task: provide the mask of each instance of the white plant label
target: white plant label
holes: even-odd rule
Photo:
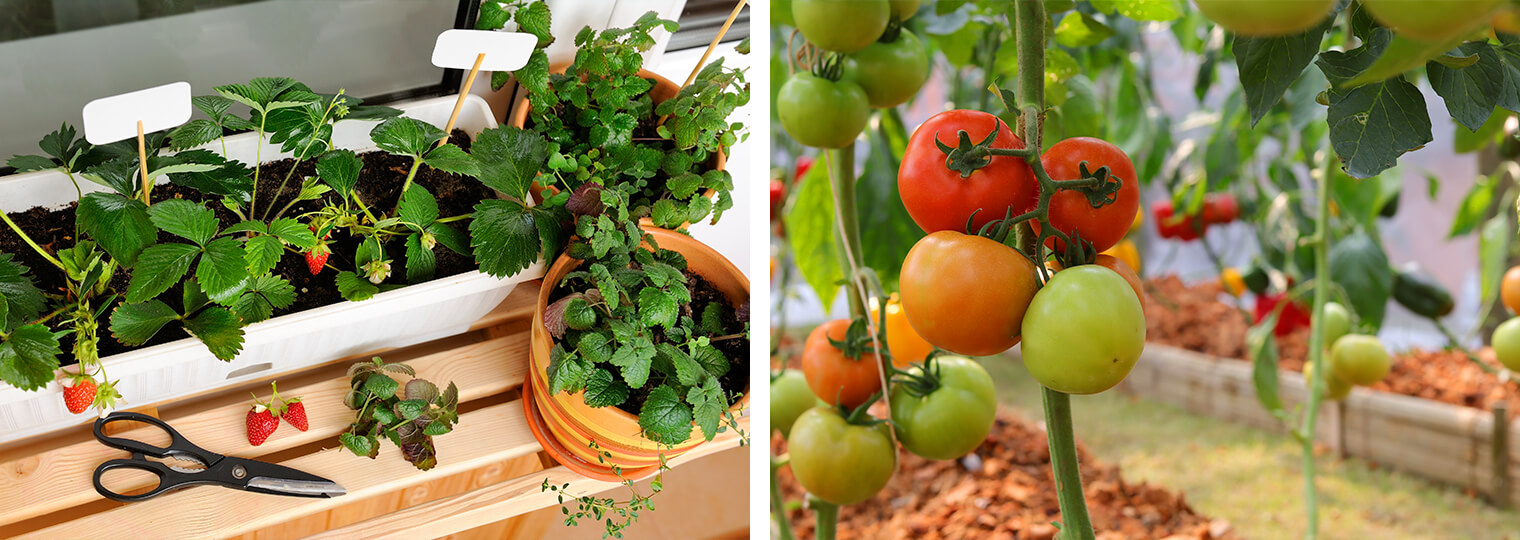
[[[86,104],[83,109],[83,124],[87,141],[95,145],[102,145],[136,137],[138,133],[138,122],[142,122],[142,132],[146,133],[174,128],[188,121],[192,115],[191,86],[188,82],[177,82],[165,85],[94,100]]]
[[[537,37],[529,33],[458,29],[443,31],[437,38],[432,56],[432,64],[439,67],[468,70],[473,68],[479,54],[486,54],[479,68],[483,71],[515,71],[525,66],[538,41]]]

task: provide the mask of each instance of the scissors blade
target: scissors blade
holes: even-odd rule
[[[308,497],[334,497],[346,494],[346,490],[338,484],[327,479],[286,466],[253,460],[229,457],[217,464],[217,468],[224,471],[230,471],[234,478],[247,478],[243,483],[243,489],[273,494]],[[238,471],[239,467],[243,471],[240,477]]]

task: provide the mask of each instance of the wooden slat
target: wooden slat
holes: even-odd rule
[[[354,413],[340,404],[349,387],[347,378],[338,378],[299,388],[282,388],[282,395],[301,396],[307,402],[311,429],[303,433],[287,426],[263,445],[256,447],[248,445],[243,428],[248,404],[238,403],[165,419],[191,442],[209,450],[234,456],[255,458],[299,446],[333,439],[347,427]],[[122,452],[102,445],[91,439],[62,448],[0,464],[0,484],[7,487],[0,491],[0,524],[7,524],[102,499],[94,490],[90,477],[94,467],[105,460],[120,457]],[[513,335],[409,361],[422,378],[441,383],[453,381],[460,385],[461,402],[497,394],[520,385],[526,375],[528,347],[527,333]]]
[[[519,284],[507,298],[496,308],[471,326],[471,331],[491,328],[515,321],[530,321],[537,303],[538,295],[542,280],[534,280]]]
[[[423,473],[404,460],[393,445],[383,444],[379,459],[371,460],[334,448],[280,462],[284,464],[343,484],[349,494],[329,500],[275,496],[211,487],[195,488],[169,494],[18,536],[41,539],[96,537],[106,531],[131,532],[133,536],[155,538],[199,538],[237,535],[307,516],[370,497],[392,493],[435,479],[485,466],[498,461],[531,454],[540,450],[525,421],[521,402],[512,401],[465,413],[453,433],[438,437],[437,451],[438,467]]]
[[[563,467],[555,467],[490,486],[402,510],[349,526],[333,529],[312,537],[316,539],[381,538],[407,539],[440,536],[464,531],[515,516],[558,504],[558,493],[542,491],[542,485],[545,480],[554,485],[572,484],[567,492],[576,496],[600,493],[622,484],[584,478]],[[719,452],[738,447],[739,437],[731,430],[668,463],[673,467]],[[749,432],[749,417],[739,420],[743,430]]]

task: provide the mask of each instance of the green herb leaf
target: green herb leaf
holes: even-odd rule
[[[379,292],[378,286],[350,271],[343,271],[338,274],[336,281],[340,293],[346,300],[358,302],[368,300]]]
[[[583,333],[577,341],[576,349],[580,356],[593,364],[609,363],[613,355],[612,344],[605,335],[597,333]]]
[[[129,282],[126,299],[127,303],[141,303],[158,296],[180,281],[185,276],[201,249],[194,245],[173,243],[153,245],[147,248],[140,255]]]
[[[541,134],[509,126],[504,126],[479,132],[470,152],[479,165],[478,178],[483,184],[509,196],[521,199],[525,198],[530,184],[544,166],[549,154],[549,144]]]
[[[670,363],[674,369],[679,383],[683,386],[693,386],[699,384],[705,375],[703,367],[678,347],[670,343],[662,343],[657,346],[660,356]]]
[[[620,405],[626,401],[630,394],[630,389],[620,380],[616,379],[608,372],[604,370],[597,370],[589,378],[584,396],[585,402],[588,406],[595,408]]]
[[[642,388],[647,381],[656,351],[655,347],[649,338],[641,336],[619,346],[611,359],[611,363],[621,368],[621,373],[624,381],[632,388]]]
[[[451,144],[445,144],[428,152],[424,160],[425,164],[439,170],[450,173],[471,176],[476,176],[480,174],[480,165],[475,159],[458,146]]]
[[[716,377],[706,377],[701,386],[694,386],[689,389],[686,398],[687,402],[692,406],[694,420],[702,430],[706,439],[710,441],[716,436],[718,427],[727,404],[723,391]]]
[[[691,410],[683,403],[675,390],[667,386],[660,386],[653,389],[641,409],[639,416],[639,424],[648,438],[657,442],[673,445],[683,442],[690,437],[692,417]]]
[[[573,393],[584,389],[594,368],[590,363],[576,355],[566,353],[557,345],[551,353],[551,362],[546,372],[550,379],[551,393]]]
[[[0,380],[24,391],[34,391],[40,389],[53,379],[55,370],[59,367],[58,355],[62,354],[57,336],[40,323],[17,328],[7,338],[0,342]]]
[[[432,421],[423,430],[423,434],[430,436],[439,436],[449,433],[453,428],[447,423],[439,421]]]
[[[643,324],[648,327],[659,326],[670,328],[674,325],[679,314],[677,302],[670,294],[656,287],[646,287],[639,291],[638,300],[640,317]]]
[[[567,302],[563,315],[567,326],[572,329],[577,330],[587,330],[594,326],[598,317],[594,309],[590,307],[589,303],[583,298],[575,298]]]
[[[730,368],[730,363],[723,353],[709,344],[705,343],[696,343],[692,349],[692,358],[708,373],[715,377],[720,377],[726,374]]]
[[[722,319],[722,315],[724,307],[718,303],[711,303],[706,306],[701,315],[700,327],[702,332],[714,336],[722,334],[724,330]]]
[[[248,289],[239,296],[232,306],[233,310],[246,325],[252,324],[270,319],[276,309],[284,309],[293,304],[295,299],[295,288],[284,277],[270,275],[263,275],[254,280]]]
[[[244,338],[241,320],[229,310],[221,307],[210,307],[194,317],[185,321],[185,327],[188,332],[202,341],[214,356],[225,361],[233,360],[242,349]]]
[[[427,403],[432,403],[438,398],[440,391],[436,385],[426,380],[415,378],[407,382],[403,393],[406,400],[420,400]]]
[[[500,30],[510,19],[511,15],[503,9],[502,5],[498,3],[489,1],[483,1],[480,5],[480,9],[475,28],[479,30]]]
[[[382,399],[387,398],[394,397],[397,391],[400,387],[399,383],[389,376],[382,373],[373,373],[365,381],[362,387],[363,391]]]
[[[474,254],[481,271],[496,277],[505,277],[519,272],[538,260],[542,243],[539,228],[535,221],[535,217],[528,207],[517,201],[491,199],[480,202],[475,208],[475,217],[470,226]]]
[[[160,229],[203,246],[216,234],[219,224],[214,212],[210,208],[182,199],[171,199],[152,206],[147,212],[154,225]]]
[[[445,136],[440,128],[413,118],[397,117],[382,122],[371,131],[370,136],[379,148],[393,154],[408,156],[419,158],[427,154],[430,148]]]
[[[404,418],[409,421],[417,419],[427,407],[427,403],[420,399],[407,399],[399,402],[394,406],[395,412]]]
[[[356,184],[363,164],[361,159],[351,150],[334,150],[323,155],[316,164],[316,173],[321,180],[346,199],[349,198]]]
[[[341,444],[350,451],[357,456],[366,457],[373,459],[377,456],[378,450],[374,441],[366,437],[357,436],[352,433],[345,432],[339,435]]]
[[[112,334],[120,342],[129,346],[140,346],[152,338],[168,323],[180,318],[180,314],[159,299],[137,304],[121,304],[113,311],[110,321]]]
[[[551,32],[551,14],[547,4],[543,2],[532,2],[517,9],[514,18],[518,25],[519,31],[535,35],[539,40],[537,46],[541,48],[550,44],[554,39]]]

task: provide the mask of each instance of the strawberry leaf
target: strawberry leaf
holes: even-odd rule
[[[639,424],[647,437],[654,441],[672,445],[684,442],[690,435],[693,418],[691,411],[681,400],[676,391],[668,386],[659,386],[652,390],[640,411]]]
[[[541,134],[515,127],[504,126],[479,132],[470,152],[479,164],[479,180],[487,186],[509,196],[521,199],[526,197],[529,186],[548,159],[549,143]]]
[[[370,299],[379,292],[378,287],[366,279],[362,278],[353,272],[343,271],[337,275],[337,284],[340,294],[348,301],[362,301]]]
[[[160,229],[203,246],[217,233],[219,223],[213,211],[205,206],[182,199],[175,199],[161,202],[148,209],[149,218]]]
[[[141,303],[158,296],[180,281],[185,276],[195,259],[202,252],[197,246],[186,244],[170,243],[150,246],[141,253],[129,283],[126,299],[127,303]]]
[[[253,281],[248,289],[239,296],[232,306],[233,310],[246,325],[264,321],[272,317],[275,310],[286,308],[293,304],[296,296],[294,287],[281,276],[263,275]]]
[[[217,307],[210,307],[194,317],[185,321],[185,327],[188,332],[202,341],[214,356],[223,361],[229,361],[235,358],[242,348],[244,340],[244,334],[240,319],[228,309]]]
[[[433,251],[422,245],[420,234],[413,233],[407,237],[405,244],[406,248],[406,266],[408,281],[412,283],[421,283],[432,279],[435,273],[436,265],[436,257]]]
[[[309,227],[292,218],[281,218],[271,223],[268,228],[269,233],[280,239],[284,243],[303,251],[309,250],[316,245],[317,241],[316,237]]]
[[[316,173],[321,180],[345,198],[349,197],[357,182],[363,163],[352,150],[334,150],[323,155],[316,165]]]
[[[425,164],[439,170],[450,173],[475,177],[480,174],[480,164],[461,148],[452,144],[446,144],[429,151],[424,159]]]
[[[370,136],[379,148],[393,154],[420,158],[428,153],[430,147],[445,136],[440,128],[413,118],[398,117],[386,120],[372,129]]]
[[[244,246],[247,272],[252,275],[263,275],[268,273],[276,267],[284,251],[281,240],[273,236],[256,236],[248,241]]]
[[[418,184],[412,184],[401,198],[398,207],[398,211],[402,219],[420,228],[426,227],[436,221],[439,216],[439,210],[437,202],[433,195],[422,186]]]
[[[196,272],[196,276],[207,295],[214,301],[221,304],[229,304],[241,292],[246,288],[251,279],[244,251],[236,239],[223,237],[215,240],[206,245]]]
[[[156,242],[158,229],[150,219],[147,206],[139,200],[111,193],[99,192],[89,194],[80,199],[77,209],[77,221],[80,228],[92,238],[98,241],[104,250],[126,267],[134,266],[140,253],[148,246]]]
[[[36,318],[44,310],[45,302],[43,294],[26,275],[28,268],[13,259],[12,254],[0,252],[0,297],[4,297],[8,310],[8,314],[0,317],[0,331],[10,328],[17,328]]]
[[[0,343],[0,380],[22,390],[33,391],[41,388],[53,379],[54,372],[59,366],[58,355],[62,354],[57,336],[46,327],[39,323],[17,328]]]
[[[505,277],[521,271],[537,260],[542,246],[541,238],[534,214],[528,207],[517,201],[491,199],[480,202],[475,208],[475,217],[470,226],[472,246],[481,271],[496,277]]]
[[[179,313],[160,300],[151,300],[143,303],[119,305],[113,312],[110,318],[110,326],[113,336],[122,343],[129,346],[139,346],[150,340],[168,323],[181,318]]]
[[[435,222],[426,227],[427,232],[433,234],[438,243],[461,255],[472,256],[470,236],[447,224]]]

